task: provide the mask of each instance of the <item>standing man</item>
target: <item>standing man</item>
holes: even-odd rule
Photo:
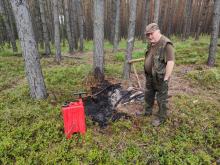
[[[154,126],[158,126],[165,122],[167,115],[168,92],[168,82],[170,78],[174,65],[174,59],[175,61],[173,44],[172,43],[168,38],[161,34],[158,26],[156,23],[152,23],[148,25],[147,25],[145,30],[145,34],[148,41],[148,49],[145,55],[144,69],[145,71],[146,79],[145,102],[145,116],[148,116],[152,115],[153,106],[154,104],[155,96],[156,94],[157,101],[159,108],[158,118],[154,120],[153,119],[152,125]]]

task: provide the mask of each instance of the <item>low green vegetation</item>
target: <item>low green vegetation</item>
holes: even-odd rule
[[[188,73],[187,75],[190,79],[194,80],[197,84],[205,86],[211,88],[211,87],[215,87],[220,88],[219,83],[220,85],[220,70],[216,68],[212,69],[200,70],[194,70]]]
[[[210,40],[209,36],[203,36],[199,41],[195,41],[194,38],[190,38],[183,43],[182,41],[175,37],[173,37],[174,44],[176,51],[176,63],[179,64],[204,64],[206,63],[208,58],[209,44]],[[216,55],[218,60],[217,61],[216,65],[220,66],[219,65],[220,54],[218,51]]]
[[[134,59],[143,58],[145,53],[144,50],[139,50],[141,51],[134,51],[132,55],[133,60]],[[114,57],[116,61],[124,62],[125,58],[125,56],[126,52],[119,52],[117,53],[116,53],[115,57]]]
[[[189,93],[176,93],[171,99],[171,111],[168,121],[160,127],[156,128],[150,125],[152,118],[131,116],[131,119],[122,119],[116,122],[112,123],[105,129],[101,129],[87,117],[87,130],[85,138],[85,144],[76,141],[76,136],[67,141],[63,132],[63,123],[61,111],[61,107],[64,102],[76,99],[72,95],[74,91],[86,90],[86,84],[91,83],[89,78],[91,75],[92,63],[87,59],[92,59],[91,54],[83,55],[82,59],[78,58],[64,58],[61,65],[57,65],[54,61],[53,57],[41,59],[42,68],[49,96],[46,100],[37,101],[30,99],[27,82],[25,78],[24,65],[23,58],[10,52],[5,46],[3,51],[1,51],[0,60],[0,164],[109,164],[200,164],[215,164],[220,158],[220,104],[218,99],[220,91],[220,53],[217,54],[216,67],[210,69],[204,65],[207,59],[209,37],[205,36],[196,42],[191,38],[182,43],[178,38],[173,37],[176,53],[177,68],[182,66],[191,68],[185,75],[184,79],[188,81],[197,93],[193,94]],[[112,52],[112,47],[109,43],[105,43],[106,50],[105,73],[108,78],[116,78],[120,83],[123,68],[126,45],[126,40],[121,40],[119,51],[115,56]],[[134,51],[133,58],[139,58],[144,56],[146,45],[140,41],[136,41]],[[92,41],[85,41],[85,53],[92,52]],[[137,69],[141,73],[143,65],[139,62]],[[201,88],[204,93],[199,93]],[[68,51],[66,47],[61,49]],[[180,86],[185,86],[185,84],[180,84]]]

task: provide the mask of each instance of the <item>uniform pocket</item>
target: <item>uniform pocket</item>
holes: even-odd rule
[[[156,76],[157,80],[162,83],[163,83],[165,74],[161,73],[157,73]]]

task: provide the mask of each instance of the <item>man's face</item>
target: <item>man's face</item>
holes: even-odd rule
[[[148,33],[147,32],[146,37],[150,43],[154,44],[155,43],[159,41],[161,34],[160,36],[160,31],[158,30],[156,30],[150,33]]]

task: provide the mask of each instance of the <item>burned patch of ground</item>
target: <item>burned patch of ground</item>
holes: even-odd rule
[[[127,110],[131,109],[135,109],[138,108],[133,106],[133,108],[130,105],[129,108],[125,108],[132,102],[139,102],[143,101],[144,95],[142,91],[137,91],[132,88],[133,89],[125,90],[123,89],[120,83],[116,84],[112,84],[107,81],[102,82],[104,83],[99,84],[95,87],[91,87],[91,96],[87,97],[84,100],[84,104],[87,117],[88,115],[95,122],[96,122],[102,127],[106,126],[109,121],[115,121],[121,118],[130,118]]]

